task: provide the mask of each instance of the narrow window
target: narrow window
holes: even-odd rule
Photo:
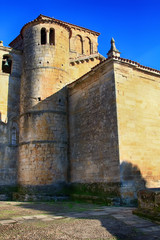
[[[16,145],[17,143],[17,131],[15,127],[13,127],[11,131],[11,143],[12,145]]]
[[[55,31],[52,27],[52,29],[50,29],[49,39],[50,45],[55,45]]]
[[[90,38],[86,37],[84,43],[84,54],[86,55],[88,55],[92,54],[91,47],[91,42]]]
[[[47,29],[43,28],[41,30],[41,45],[45,45],[46,43],[46,30]]]
[[[79,35],[77,35],[75,41],[75,49],[78,54],[83,54],[83,44],[82,37]]]
[[[10,56],[9,55],[5,55],[3,56],[2,65],[2,72],[11,74],[12,61]]]

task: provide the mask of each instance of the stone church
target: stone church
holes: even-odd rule
[[[120,52],[116,49],[114,39],[111,40],[111,48],[108,52],[108,58],[103,57],[97,50],[98,45],[97,40],[100,33],[43,15],[39,15],[36,19],[24,25],[17,37],[6,47],[0,41],[0,187],[9,186],[21,186],[31,188],[55,189],[72,184],[87,186],[90,191],[96,190],[94,194],[116,193],[121,199],[135,199],[138,190],[144,188],[160,188],[160,71],[141,65],[137,62],[120,57]]]

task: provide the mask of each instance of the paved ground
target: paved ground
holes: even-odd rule
[[[9,211],[8,206],[13,210],[16,206],[17,211],[20,210],[20,214],[14,217],[15,211],[10,213],[10,218],[8,219],[3,218],[0,222],[0,240],[14,240],[12,239],[21,240],[59,240],[63,239],[70,240],[78,240],[82,239],[89,240],[93,239],[96,240],[153,240],[160,240],[160,225],[138,217],[132,214],[133,208],[117,207],[104,207],[81,204],[75,207],[74,203],[67,203],[73,207],[63,208],[64,212],[60,212],[61,206],[61,202],[57,205],[54,204],[50,205],[44,203],[35,205],[31,203],[29,204],[14,204],[7,205],[7,202],[0,202],[0,209],[3,213],[1,209],[5,210],[5,205],[7,211]],[[25,210],[30,211],[27,217]],[[20,215],[24,210],[24,215],[20,217]],[[50,210],[54,208],[54,211]]]

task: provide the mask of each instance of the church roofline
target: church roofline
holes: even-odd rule
[[[73,24],[60,20],[50,17],[40,14],[37,18],[25,24],[22,28],[19,35],[11,42],[10,41],[9,46],[11,46],[12,48],[12,46],[23,38],[23,32],[26,26],[31,25],[33,25],[39,23],[47,22],[52,23],[52,22],[63,26],[69,30],[70,32],[70,38],[71,36],[71,29],[73,28],[80,29],[84,31],[88,32],[94,35],[99,36],[100,34],[100,33],[83,27]]]
[[[54,20],[68,25],[72,28],[72,27],[84,30],[92,33],[98,36],[100,35],[100,33],[89,29],[87,28],[86,28],[73,24],[60,20],[50,17],[40,14],[39,16],[40,16],[52,19]]]
[[[79,26],[63,21],[50,17],[40,14],[37,18],[25,24],[22,28],[19,35],[8,45],[10,46],[15,43],[19,41],[23,36],[23,31],[26,26],[30,25],[34,24],[32,25],[42,22],[53,22],[61,25],[65,27],[66,29],[67,27],[70,32],[71,30],[71,28],[81,29],[85,31],[89,32],[97,36],[101,35],[100,34],[100,33],[83,27]]]
[[[116,62],[127,64],[131,66],[136,68],[136,69],[149,72],[153,74],[160,75],[160,70],[159,70],[145,66],[142,65],[137,62],[127,59],[115,56],[111,56],[113,57],[109,57],[104,60],[95,66],[88,72],[73,82],[67,85],[68,88],[71,88],[75,86],[75,84],[77,84],[86,79],[87,76],[92,75],[92,73],[94,73],[98,68],[102,66],[106,63],[108,63],[112,61],[118,61]]]
[[[133,66],[137,67],[137,68],[142,70],[146,70],[152,73],[160,74],[160,70],[159,70],[149,67],[142,65],[139,63],[132,60],[127,59],[115,56],[111,58],[107,58],[106,60],[114,58],[112,59],[117,60],[120,62],[125,63],[126,63]]]
[[[64,22],[50,17],[45,16],[41,14],[37,17],[37,18],[25,24],[22,28],[20,32],[20,34],[22,37],[23,39],[23,32],[26,27],[30,25],[35,25],[39,23],[55,23],[60,25],[63,26],[63,27],[68,29],[70,33],[70,37],[71,35],[71,30],[69,26]]]
[[[11,48],[13,47],[0,46],[0,50],[3,51],[9,52],[13,53],[11,52],[18,54],[20,54],[21,56],[22,52],[23,51],[16,49]]]
[[[21,40],[22,40],[22,38],[20,34],[13,40],[13,41],[9,43],[10,48],[11,47],[16,43]]]

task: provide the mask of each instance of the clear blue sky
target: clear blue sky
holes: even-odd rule
[[[121,57],[130,59],[138,62],[143,65],[158,69],[160,70],[160,0],[114,0],[91,0],[83,0],[79,1],[67,0],[69,1],[61,0],[32,0],[24,1],[20,0],[14,1],[9,0],[0,2],[0,40],[4,40],[4,45],[7,46],[19,33],[24,24],[36,18],[39,14],[43,14],[52,17],[94,30],[100,32],[101,34],[99,38],[99,52],[106,57],[106,54],[110,47],[110,41],[111,37],[114,37],[117,49],[121,52]]]

